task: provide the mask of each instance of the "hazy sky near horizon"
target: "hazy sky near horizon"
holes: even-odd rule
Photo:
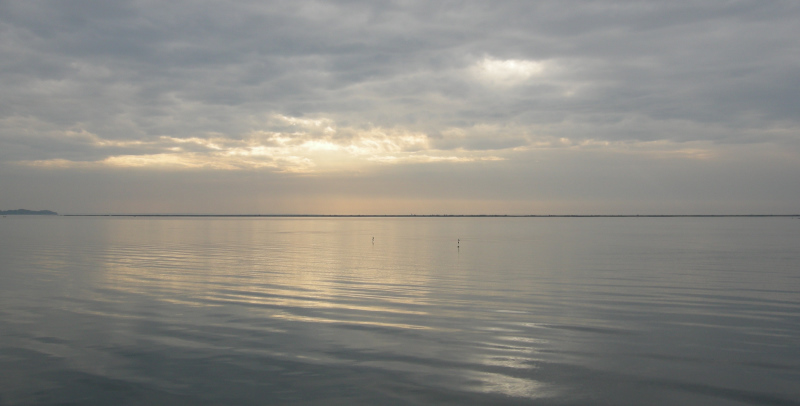
[[[0,1],[0,209],[48,209],[66,213],[387,213],[654,214],[799,213],[800,207],[800,2],[794,1],[281,1]]]

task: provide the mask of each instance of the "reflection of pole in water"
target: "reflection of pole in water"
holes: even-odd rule
[[[372,243],[374,246],[374,235],[372,238]]]

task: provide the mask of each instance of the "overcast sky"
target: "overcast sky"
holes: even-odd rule
[[[49,209],[64,213],[369,213],[656,214],[800,213],[800,1],[279,1],[0,1],[0,209]]]

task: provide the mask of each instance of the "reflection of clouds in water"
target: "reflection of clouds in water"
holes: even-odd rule
[[[505,340],[518,342],[522,342],[534,344],[546,344],[550,342],[548,340],[528,337],[514,336],[501,336],[496,338],[500,340]]]
[[[528,369],[533,368],[534,363],[542,360],[535,358],[513,356],[487,356],[482,362],[483,365],[498,366],[519,369]],[[532,353],[535,350],[528,350]]]
[[[576,403],[588,398],[603,404],[630,403],[631,392],[642,405],[679,397],[693,403],[754,400],[761,403],[790,403],[794,388],[785,378],[793,368],[779,359],[793,359],[797,288],[789,280],[796,274],[796,220],[778,219],[613,219],[551,219],[529,223],[505,219],[337,219],[333,220],[139,219],[54,218],[4,219],[0,230],[1,290],[0,338],[20,361],[4,370],[15,370],[14,394],[47,393],[38,377],[46,376],[61,389],[48,403],[70,402],[69,395],[98,394],[87,377],[96,376],[117,396],[122,385],[129,383],[132,395],[143,389],[184,396],[195,394],[226,404],[245,404],[250,393],[266,400],[283,390],[287,397],[274,403],[450,403]],[[459,239],[473,242],[459,254],[450,244]],[[768,265],[769,275],[752,271],[755,265]],[[18,374],[32,384],[16,386]]]
[[[200,222],[177,219],[127,219],[108,222],[102,245],[95,247],[100,272],[94,275],[102,288],[99,299],[111,307],[93,310],[93,316],[125,321],[115,328],[113,340],[130,345],[125,337],[144,336],[154,344],[169,348],[189,348],[202,351],[218,351],[220,341],[233,340],[245,352],[273,358],[299,360],[305,364],[333,366],[353,362],[389,373],[421,374],[425,370],[426,382],[460,392],[491,394],[527,399],[546,397],[553,392],[540,382],[517,375],[538,370],[538,352],[544,341],[525,336],[529,327],[491,321],[475,324],[469,330],[476,332],[467,345],[444,355],[436,339],[453,334],[448,325],[434,322],[450,310],[430,311],[440,301],[431,297],[429,264],[408,261],[404,254],[414,251],[416,259],[433,257],[421,254],[416,240],[397,239],[390,226],[375,249],[370,240],[376,224],[359,222],[303,221],[263,221],[207,220]],[[170,303],[170,307],[156,308],[164,312],[164,331],[157,334],[141,326],[150,316],[140,312],[153,306]],[[341,239],[342,225],[368,231],[368,239]],[[363,355],[361,349],[370,347],[379,342],[383,352]],[[528,313],[506,309],[497,313],[528,318]],[[202,339],[210,333],[216,340]],[[294,342],[286,342],[284,337],[293,337]],[[170,313],[181,308],[182,315]],[[342,250],[353,254],[342,257]],[[462,366],[454,370],[452,362]]]
[[[395,328],[406,330],[429,330],[434,328],[426,326],[406,324],[390,323],[370,321],[334,319],[317,317],[301,316],[288,313],[281,313],[270,316],[273,318],[287,320],[312,323],[341,324],[358,325]]]
[[[242,225],[235,221],[207,221],[204,228],[198,228],[197,223],[178,220],[154,219],[115,223],[121,225],[140,227],[124,227],[125,235],[114,235],[109,238],[113,243],[104,247],[103,277],[109,288],[147,296],[162,300],[202,306],[238,303],[289,308],[328,309],[424,316],[428,293],[426,273],[416,269],[406,273],[403,264],[392,264],[393,257],[386,258],[375,254],[370,244],[369,251],[360,252],[360,242],[338,240],[338,223],[327,221],[258,221],[247,224],[247,230],[232,235],[231,231]],[[171,233],[182,243],[163,246],[138,235],[137,231],[152,232]],[[360,254],[347,257],[339,256],[341,249],[353,249]],[[115,234],[124,230],[114,229]]]
[[[489,393],[497,393],[515,397],[521,397],[534,399],[536,398],[551,397],[555,395],[554,390],[548,386],[542,383],[537,381],[513,377],[495,373],[471,372],[467,377],[475,383],[466,389],[474,392]]]
[[[489,333],[491,336],[475,343],[474,351],[470,353],[470,364],[475,364],[477,368],[459,372],[468,383],[463,389],[471,392],[492,393],[524,398],[538,398],[554,396],[553,388],[535,380],[522,378],[499,373],[483,372],[482,368],[489,367],[495,370],[499,368],[514,370],[513,375],[535,370],[539,368],[537,364],[543,360],[537,356],[543,347],[551,343],[547,339],[524,336],[524,331],[512,328],[488,326],[477,329]],[[513,312],[521,314],[526,312]]]

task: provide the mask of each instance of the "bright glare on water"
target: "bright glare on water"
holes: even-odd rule
[[[0,405],[230,405],[301,404],[380,405],[397,404],[790,405],[800,405],[800,220],[793,218],[102,218],[10,216],[0,219]]]

